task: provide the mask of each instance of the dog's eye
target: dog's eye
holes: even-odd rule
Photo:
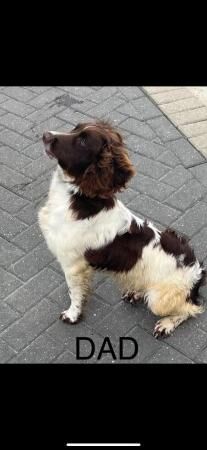
[[[79,142],[81,146],[85,146],[87,141],[87,137],[85,133],[83,133],[79,136],[78,140],[79,138]]]
[[[86,145],[86,138],[80,138],[80,141],[81,145]]]

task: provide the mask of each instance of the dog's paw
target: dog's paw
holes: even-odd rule
[[[64,322],[69,324],[73,324],[77,323],[80,318],[80,314],[77,314],[77,312],[71,311],[69,309],[62,312],[59,318]]]
[[[135,304],[140,301],[141,301],[143,297],[141,293],[137,292],[132,292],[128,291],[122,295],[122,300],[128,303]]]
[[[167,337],[174,331],[175,327],[173,321],[168,318],[162,318],[164,319],[160,319],[156,324],[154,329],[153,336],[156,338],[163,337]]]

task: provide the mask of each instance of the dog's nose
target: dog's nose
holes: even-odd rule
[[[43,138],[42,138],[44,143],[47,144],[54,142],[56,138],[54,137],[56,136],[52,135],[54,134],[48,131],[47,131],[43,133]]]

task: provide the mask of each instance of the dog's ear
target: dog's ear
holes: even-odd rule
[[[122,151],[116,151],[114,154],[113,164],[114,166],[114,192],[119,192],[121,189],[126,188],[126,185],[135,174],[135,170],[127,154],[126,150],[122,149]]]
[[[113,176],[113,168],[112,164],[104,164],[101,160],[102,164],[92,163],[86,170],[84,174],[79,181],[78,184],[82,192],[87,196],[93,198],[98,196],[106,198],[113,194],[113,182],[112,184]]]

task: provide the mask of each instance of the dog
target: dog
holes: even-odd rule
[[[43,133],[43,141],[47,155],[57,160],[57,167],[52,177],[47,202],[38,212],[39,224],[50,250],[59,262],[64,272],[70,295],[71,303],[69,309],[62,312],[60,318],[65,322],[75,324],[81,316],[84,304],[90,292],[90,286],[93,275],[96,270],[107,272],[115,278],[119,285],[124,300],[134,303],[144,300],[151,312],[161,318],[156,324],[153,333],[155,337],[170,335],[178,325],[190,317],[194,317],[205,310],[198,300],[200,286],[205,283],[206,271],[195,255],[186,238],[176,233],[173,229],[159,230],[148,220],[143,220],[136,216],[117,199],[116,194],[124,189],[135,173],[134,167],[130,161],[122,136],[110,123],[102,121],[95,122],[78,124],[72,131],[63,133],[51,131]]]

